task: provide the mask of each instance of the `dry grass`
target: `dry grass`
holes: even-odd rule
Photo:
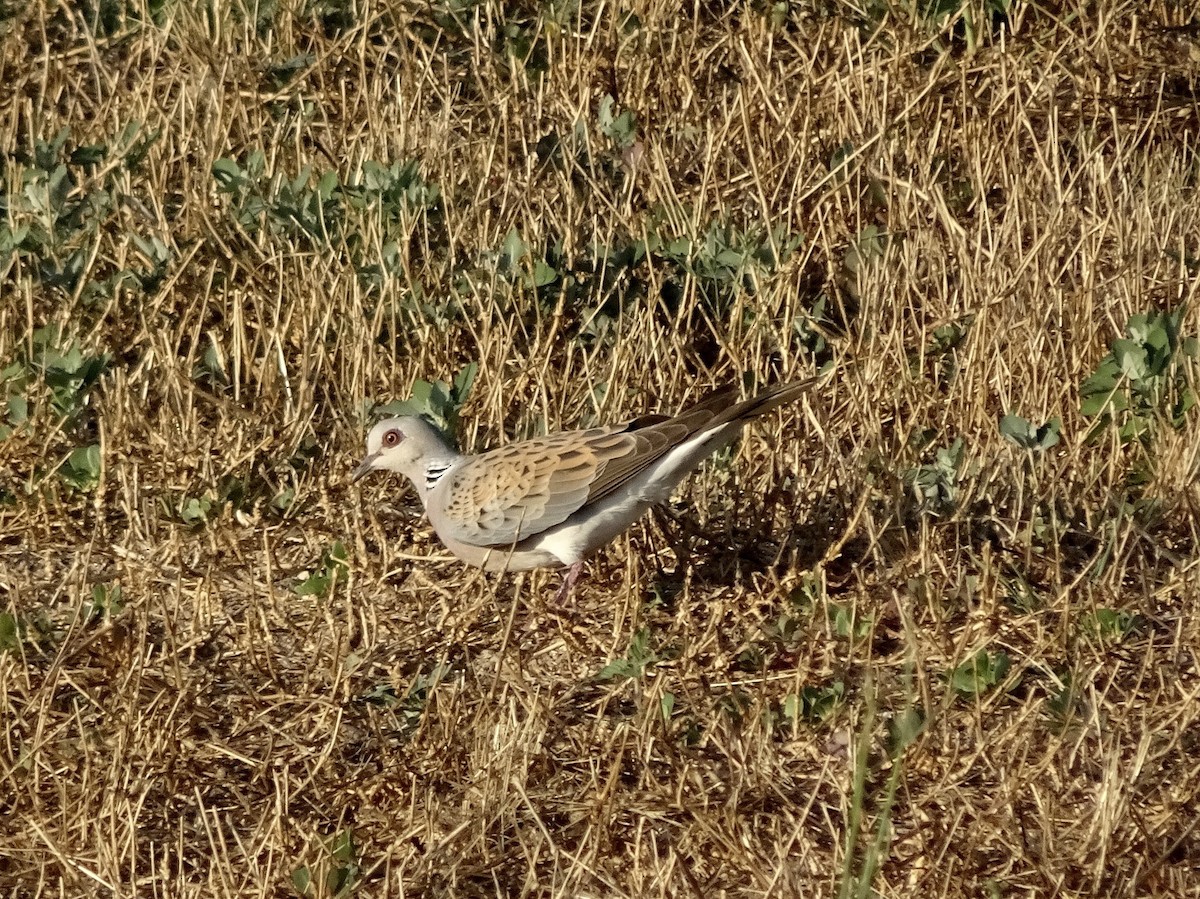
[[[777,28],[761,4],[633,3],[640,22],[624,28],[618,7],[485,3],[449,18],[442,2],[264,3],[260,29],[239,0],[167,3],[160,27],[138,21],[139,2],[92,3],[115,13],[108,28],[85,26],[73,2],[0,3],[0,190],[19,198],[37,141],[71,127],[66,149],[107,142],[105,161],[73,167],[75,200],[108,190],[105,212],[46,253],[59,261],[82,247],[80,277],[54,287],[32,251],[0,258],[0,367],[36,354],[34,330],[55,322],[88,353],[114,356],[86,406],[64,424],[39,379],[24,386],[30,420],[0,445],[0,606],[21,628],[0,653],[0,890],[6,895],[291,895],[294,869],[348,874],[358,895],[769,896],[881,896],[1200,896],[1200,597],[1197,414],[1127,445],[1079,414],[1080,388],[1133,314],[1185,307],[1182,332],[1196,335],[1198,8],[1185,2],[1066,2],[1054,15],[1015,0],[1011,33],[938,30],[901,5],[801,0]],[[446,559],[397,481],[347,482],[363,443],[363,399],[387,400],[477,360],[481,370],[463,416],[464,444],[677,406],[708,387],[752,371],[760,381],[835,369],[827,389],[749,432],[739,451],[686,486],[684,527],[641,525],[595,560],[569,610],[545,606],[558,574],[492,578]],[[354,182],[364,161],[415,160],[443,201],[392,220],[354,209],[328,240],[241,220],[211,166],[263,149],[266,173],[294,177],[306,164]],[[713,222],[805,235],[800,249],[717,303],[659,253],[609,272],[611,296],[595,289],[594,248],[627,245],[663,220],[662,233],[703,236]],[[515,227],[538,259],[549,246],[589,291],[535,290],[505,271],[497,252]],[[960,437],[964,453],[946,504],[923,507],[904,476]],[[984,648],[1012,659],[1006,680],[973,696],[952,690],[945,675]],[[1010,410],[1038,423],[1061,417],[1063,441],[1043,454],[1016,449],[996,429]],[[337,540],[348,548],[349,570],[325,597],[295,592]],[[94,442],[104,463],[94,487],[74,490],[60,476],[71,450]],[[602,96],[635,113],[637,143],[622,149],[598,124]],[[132,121],[159,132],[135,168],[110,149]],[[394,272],[376,289],[354,271],[398,233]],[[803,689],[844,689],[824,719],[788,715]],[[93,287],[123,270],[154,268],[135,235],[168,251],[160,278]],[[654,657],[635,678],[594,678],[641,639]],[[824,296],[826,348],[803,342],[794,326]],[[1129,633],[1096,636],[1096,613],[1138,616]],[[918,715],[925,727],[895,754],[890,732]],[[186,498],[217,500],[201,523],[183,521]],[[534,36],[533,73],[503,50]],[[110,611],[93,609],[96,585],[122,594]],[[269,68],[308,53],[289,80]],[[846,143],[853,161],[831,173],[830,159]],[[350,833],[353,851],[330,855],[335,835]],[[312,11],[350,9],[340,28]],[[37,218],[11,200],[10,224]]]

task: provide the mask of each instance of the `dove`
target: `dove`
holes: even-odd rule
[[[774,385],[750,399],[738,400],[736,386],[717,390],[674,416],[646,415],[621,424],[566,431],[519,441],[474,455],[461,454],[426,420],[411,415],[377,422],[368,433],[366,455],[351,477],[355,483],[373,470],[403,474],[415,488],[431,526],[447,549],[463,562],[492,571],[521,571],[540,567],[569,568],[555,601],[566,599],[580,574],[584,559],[618,537],[655,504],[666,501],[683,478],[714,452],[729,443],[748,421],[802,396],[818,379],[813,378]]]

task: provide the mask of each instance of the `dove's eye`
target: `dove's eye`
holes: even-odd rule
[[[398,445],[403,439],[403,434],[397,429],[391,429],[384,434],[383,441],[383,445],[390,448]]]

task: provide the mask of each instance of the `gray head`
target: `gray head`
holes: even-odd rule
[[[387,470],[403,474],[419,486],[424,482],[426,465],[433,460],[452,461],[459,455],[448,446],[439,432],[429,423],[418,417],[406,416],[381,420],[369,432],[367,440],[367,454],[352,476],[352,481],[357,481],[370,471]]]

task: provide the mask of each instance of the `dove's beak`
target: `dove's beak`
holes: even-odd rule
[[[381,453],[376,452],[367,456],[355,470],[352,475],[351,482],[353,483],[358,481],[364,476],[373,470],[374,464]]]

